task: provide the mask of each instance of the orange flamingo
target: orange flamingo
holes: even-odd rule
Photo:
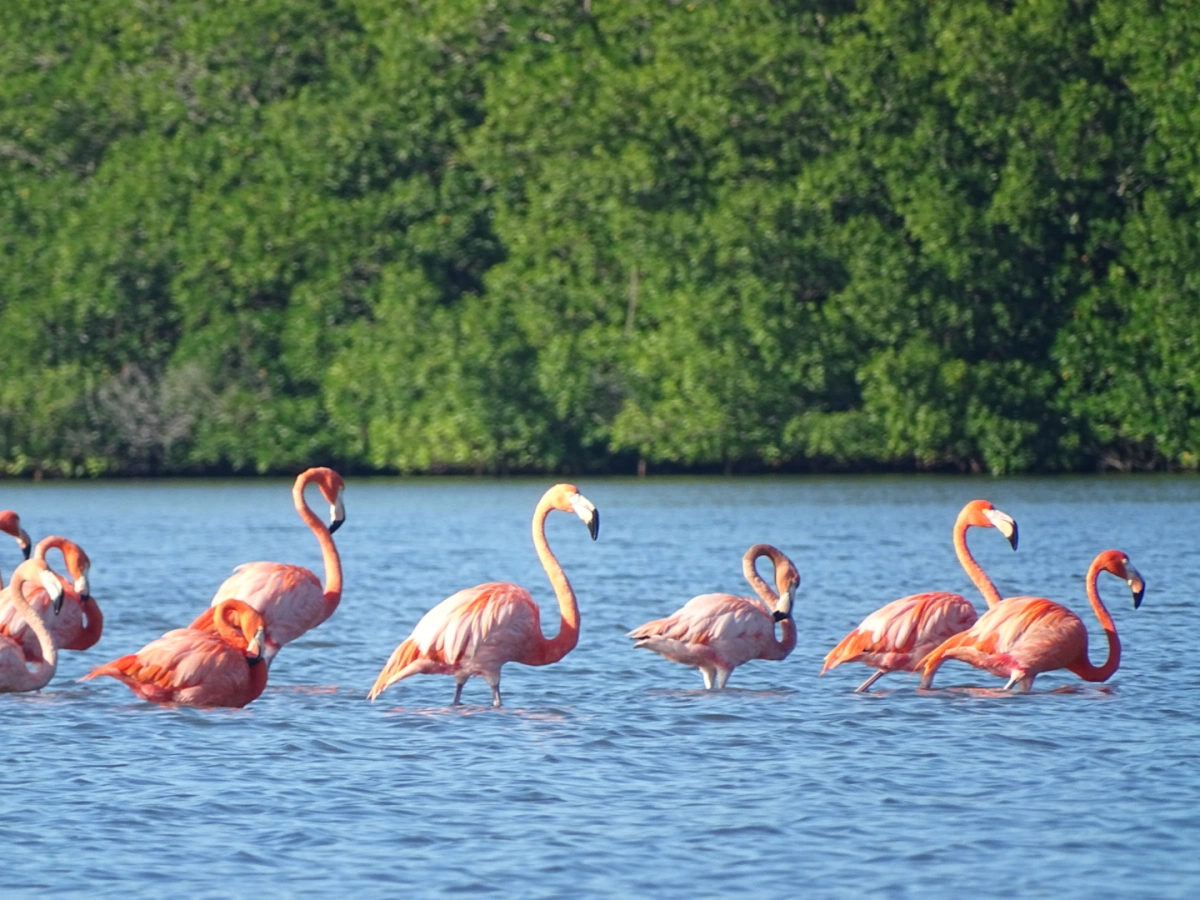
[[[53,679],[57,666],[57,651],[50,633],[42,616],[25,601],[23,593],[26,582],[36,577],[44,586],[56,613],[62,601],[62,586],[57,576],[50,572],[43,560],[34,559],[23,562],[14,572],[9,586],[0,595],[5,601],[11,601],[22,616],[26,618],[40,642],[41,659],[28,665],[22,646],[15,640],[5,635],[0,635],[0,692],[20,692],[40,690]]]
[[[218,604],[211,613],[211,630],[188,628],[172,630],[134,654],[124,656],[98,667],[79,680],[84,681],[100,676],[110,676],[124,683],[138,696],[151,702],[203,707],[243,707],[258,697],[266,685],[268,668],[262,654],[265,641],[264,621],[259,612],[240,600],[228,599]]]
[[[49,549],[58,549],[62,552],[67,569],[74,580],[73,586],[55,574],[62,583],[63,597],[59,614],[48,619],[48,626],[56,647],[60,649],[79,651],[89,649],[100,639],[103,626],[103,615],[98,604],[90,595],[89,579],[90,561],[85,552],[74,542],[60,536],[47,536],[37,544],[33,558],[44,560]],[[12,602],[0,603],[0,633],[5,633],[23,645],[28,660],[35,661],[42,659],[38,638],[25,618],[21,616]],[[24,598],[43,618],[52,602],[45,590],[33,584],[33,590]]]
[[[866,692],[876,680],[891,671],[912,671],[924,655],[948,638],[969,628],[976,622],[977,612],[962,595],[946,592],[928,592],[904,597],[889,603],[872,613],[826,656],[820,675],[844,663],[858,661],[879,670],[857,688],[856,692]],[[983,596],[990,609],[1002,601],[998,590],[970,553],[966,543],[966,532],[969,527],[995,527],[1017,550],[1018,534],[1016,521],[985,500],[975,500],[966,504],[958,515],[953,530],[953,541],[958,560]]]
[[[227,599],[239,598],[260,612],[266,624],[265,658],[269,663],[280,648],[328,619],[339,605],[342,592],[342,572],[340,558],[332,536],[345,520],[343,500],[344,482],[336,472],[326,467],[309,468],[297,476],[292,490],[294,505],[301,518],[315,534],[322,550],[326,579],[325,588],[311,570],[301,566],[271,562],[255,562],[239,565],[218,589],[210,605],[214,606]],[[331,524],[327,528],[305,503],[304,491],[309,482],[316,482],[322,494],[331,505]]]
[[[557,662],[577,645],[580,619],[576,597],[567,578],[545,539],[545,520],[551,510],[574,512],[587,526],[594,541],[599,533],[599,512],[572,484],[558,484],[547,490],[535,508],[532,526],[534,547],[558,598],[561,620],[559,632],[552,640],[543,637],[538,607],[526,589],[508,582],[485,583],[453,594],[428,611],[417,624],[411,635],[394,650],[367,697],[373,700],[393,683],[416,674],[452,674],[456,683],[453,705],[459,705],[464,684],[471,676],[480,676],[491,686],[494,707],[502,704],[499,687],[502,666],[510,661],[537,667]]]
[[[1101,666],[1094,666],[1089,660],[1087,630],[1080,618],[1070,610],[1048,599],[1028,596],[1008,598],[985,613],[969,630],[949,638],[917,664],[923,672],[921,688],[929,688],[938,669],[947,659],[958,659],[1008,680],[1004,690],[1017,686],[1023,693],[1030,690],[1037,675],[1043,672],[1066,668],[1087,682],[1105,682],[1119,668],[1121,645],[1112,618],[1100,599],[1097,584],[1100,572],[1106,571],[1126,581],[1132,591],[1134,609],[1140,606],[1145,590],[1145,581],[1121,550],[1106,550],[1093,560],[1086,577],[1087,594],[1092,607],[1104,630],[1108,641],[1108,657]]]
[[[706,689],[723,689],[735,668],[752,659],[783,660],[791,653],[797,643],[797,633],[792,614],[792,606],[800,577],[791,559],[769,544],[755,544],[743,556],[743,573],[761,599],[717,593],[696,596],[669,617],[649,622],[628,633],[635,641],[634,647],[652,650],[670,661],[698,668],[703,676]],[[778,594],[757,574],[756,561],[765,556],[772,561]],[[780,622],[782,639],[775,639],[775,624]]]
[[[22,551],[25,559],[29,559],[31,543],[29,536],[21,526],[18,514],[10,510],[1,510],[0,515],[0,530],[14,537],[19,547]],[[3,587],[3,579],[0,575],[0,587]]]

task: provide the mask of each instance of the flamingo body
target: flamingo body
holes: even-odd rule
[[[649,622],[630,632],[628,636],[635,640],[634,647],[648,649],[673,662],[700,669],[711,687],[709,672],[717,671],[717,687],[723,687],[733,669],[753,659],[782,659],[788,654],[778,649],[773,612],[759,599],[719,593],[695,596],[671,616]]]
[[[272,562],[253,562],[239,565],[232,575],[221,584],[212,601],[212,607],[227,599],[242,599],[260,613],[267,624],[268,641],[277,646],[287,644],[323,622],[331,615],[336,607],[328,604],[321,582],[312,571],[302,566]]]
[[[1079,616],[1069,609],[1046,598],[1027,596],[1008,598],[987,612],[968,630],[949,638],[917,664],[923,672],[922,687],[930,687],[934,675],[942,663],[949,659],[956,659],[1008,680],[1006,687],[1018,686],[1022,691],[1030,690],[1038,673],[1066,668],[1086,681],[1099,682],[1107,680],[1119,667],[1121,647],[1112,619],[1099,597],[1097,586],[1099,571],[1108,571],[1126,580],[1133,592],[1135,609],[1140,604],[1145,588],[1144,580],[1121,551],[1105,551],[1093,561],[1087,576],[1088,596],[1108,638],[1109,656],[1102,666],[1094,666],[1089,660],[1087,629]]]
[[[864,621],[827,654],[821,674],[844,663],[859,662],[884,671],[911,671],[918,661],[948,638],[971,627],[977,620],[976,610],[963,596],[947,592],[927,592],[896,599],[868,615]]]
[[[113,677],[126,685],[139,697],[152,702],[204,707],[243,707],[261,695],[267,681],[268,667],[262,662],[263,622],[257,611],[237,600],[227,600],[203,614],[191,627],[172,630],[135,653],[118,658],[95,669],[80,681],[101,676]]]
[[[527,589],[508,582],[490,582],[455,593],[428,611],[419,621],[410,635],[392,652],[367,697],[372,700],[396,682],[417,674],[453,675],[456,685],[453,703],[459,704],[464,683],[473,676],[482,677],[492,689],[493,705],[501,706],[499,687],[502,667],[510,661],[538,667],[556,662],[573,649],[578,641],[579,611],[574,592],[545,539],[545,519],[551,510],[575,512],[587,525],[594,541],[599,531],[599,515],[594,506],[571,484],[558,484],[548,490],[539,501],[533,517],[533,543],[555,590],[561,613],[559,634],[550,640],[542,635],[539,610]]]

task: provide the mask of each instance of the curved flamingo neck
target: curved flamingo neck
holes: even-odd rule
[[[535,509],[532,525],[533,542],[538,556],[553,587],[560,608],[560,628],[558,634],[552,639],[543,638],[541,644],[523,661],[529,665],[546,665],[559,661],[578,644],[580,617],[576,598],[572,588],[557,559],[549,548],[545,533],[545,521],[552,508],[550,501],[544,496]]]
[[[966,534],[969,525],[964,510],[956,521],[953,532],[953,542],[957,558],[961,565],[984,598],[988,607],[993,608],[1001,602],[1001,595],[991,580],[974,558],[967,547]]]
[[[241,650],[245,650],[249,644],[243,633],[240,623],[230,622],[231,615],[236,615],[236,610],[226,606],[218,606],[212,617],[213,629],[223,641]]]
[[[325,524],[307,505],[304,495],[305,488],[315,477],[314,470],[308,470],[300,475],[296,480],[293,487],[294,506],[302,519],[314,533],[321,548],[325,573],[325,582],[324,593],[327,609],[326,617],[333,614],[339,604],[342,592],[342,570],[339,554],[329,529]]]
[[[759,544],[750,548],[743,557],[743,573],[745,578],[757,595],[767,603],[769,608],[774,609],[779,599],[778,593],[759,575],[756,566],[758,559],[765,557],[771,559],[773,566],[777,569],[780,564],[778,557],[779,551],[768,545]]]
[[[72,650],[85,650],[95,645],[101,637],[104,619],[101,609],[93,597],[87,600],[80,602],[85,621],[80,635],[65,648]]]
[[[1113,675],[1120,665],[1121,647],[1115,626],[1111,616],[1099,597],[1098,588],[1098,579],[1101,568],[1099,558],[1093,562],[1088,571],[1086,580],[1088,597],[1094,612],[1105,632],[1108,643],[1108,655],[1104,663],[1098,667],[1093,665],[1084,650],[1083,658],[1070,666],[1070,670],[1086,681],[1095,682],[1103,682]]]
[[[68,540],[61,536],[54,535],[43,538],[35,547],[32,558],[44,561],[47,553],[50,549],[58,549],[63,555],[65,565],[66,561],[66,554],[65,545]]]
[[[11,593],[13,604],[34,633],[38,639],[42,654],[43,662],[33,664],[34,668],[29,674],[31,680],[29,689],[37,689],[48,683],[55,673],[57,665],[57,651],[50,633],[42,617],[32,608],[23,596],[23,587],[27,580],[21,566],[14,572],[8,589]]]
[[[759,574],[756,567],[757,559],[764,557],[770,558],[776,574],[784,563],[785,558],[779,550],[769,545],[761,544],[751,547],[743,557],[743,572],[746,579],[761,599],[765,601],[770,610],[778,609],[779,595]],[[781,639],[773,641],[773,652],[765,658],[783,660],[793,651],[797,643],[797,631],[793,617],[790,616],[780,621]]]

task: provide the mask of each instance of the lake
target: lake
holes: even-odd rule
[[[91,586],[106,615],[104,638],[88,652],[63,654],[56,679],[40,694],[0,695],[5,790],[0,801],[4,895],[255,897],[505,895],[521,897],[642,896],[669,897],[1195,897],[1200,890],[1200,675],[1195,650],[1200,478],[1167,476],[1018,479],[931,477],[578,479],[580,490],[602,510],[598,542],[573,515],[551,514],[547,535],[579,596],[583,628],[578,648],[553,667],[504,669],[505,708],[491,710],[488,686],[473,679],[454,709],[451,678],[411,677],[369,704],[364,698],[385,659],[426,610],[450,593],[486,580],[513,580],[531,589],[550,632],[558,626],[552,592],[530,544],[529,517],[549,479],[347,479],[345,526],[337,533],[347,584],[340,608],[329,621],[279,652],[264,695],[243,711],[162,708],[141,701],[113,679],[76,683],[91,668],[192,620],[236,564],[264,558],[322,568],[316,540],[292,510],[288,480],[0,484],[0,508],[16,509],[34,539],[57,532],[79,541],[92,558]],[[1075,609],[1089,626],[1093,662],[1103,661],[1106,643],[1085,598],[1083,574],[1101,549],[1123,549],[1148,581],[1143,608],[1133,611],[1126,584],[1105,574],[1099,584],[1124,643],[1121,668],[1106,685],[1084,684],[1068,672],[1040,675],[1032,695],[993,695],[1002,681],[958,662],[946,663],[932,692],[918,692],[916,675],[888,674],[868,696],[852,692],[870,671],[850,664],[817,679],[824,654],[875,607],[910,592],[951,589],[984,604],[955,560],[949,535],[960,506],[983,496],[1019,521],[1018,553],[995,530],[971,529],[968,542],[1003,594],[1045,595]],[[726,692],[705,693],[699,673],[630,646],[624,632],[707,591],[749,592],[740,574],[742,552],[761,540],[778,545],[800,569],[797,648],[785,662],[754,661],[735,671]],[[14,543],[0,535],[0,568],[7,578],[20,558]],[[324,519],[329,509],[310,488],[309,501]]]

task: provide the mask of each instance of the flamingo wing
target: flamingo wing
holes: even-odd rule
[[[383,668],[368,697],[373,699],[390,685],[414,674],[489,674],[497,672],[504,663],[521,659],[542,640],[539,611],[528,591],[512,583],[496,582],[482,584],[453,594],[428,611],[417,624],[410,636],[397,647]]]
[[[281,646],[294,640],[326,619],[331,611],[319,579],[311,570],[300,566],[270,562],[254,562],[239,565],[218,589],[209,605],[214,607],[223,600],[240,599],[254,608],[263,616],[269,641],[276,646]]]
[[[756,598],[740,597],[728,594],[714,593],[694,597],[671,616],[649,622],[629,632],[627,636],[637,641],[659,638],[689,643],[707,644],[723,637],[731,638],[750,634],[757,635],[769,621],[773,633],[773,618],[765,603]]]
[[[962,595],[946,592],[927,592],[904,597],[887,604],[866,617],[864,621],[827,654],[821,674],[846,662],[859,661],[885,669],[911,669],[920,658],[948,638],[969,628],[976,622],[977,612]]]

